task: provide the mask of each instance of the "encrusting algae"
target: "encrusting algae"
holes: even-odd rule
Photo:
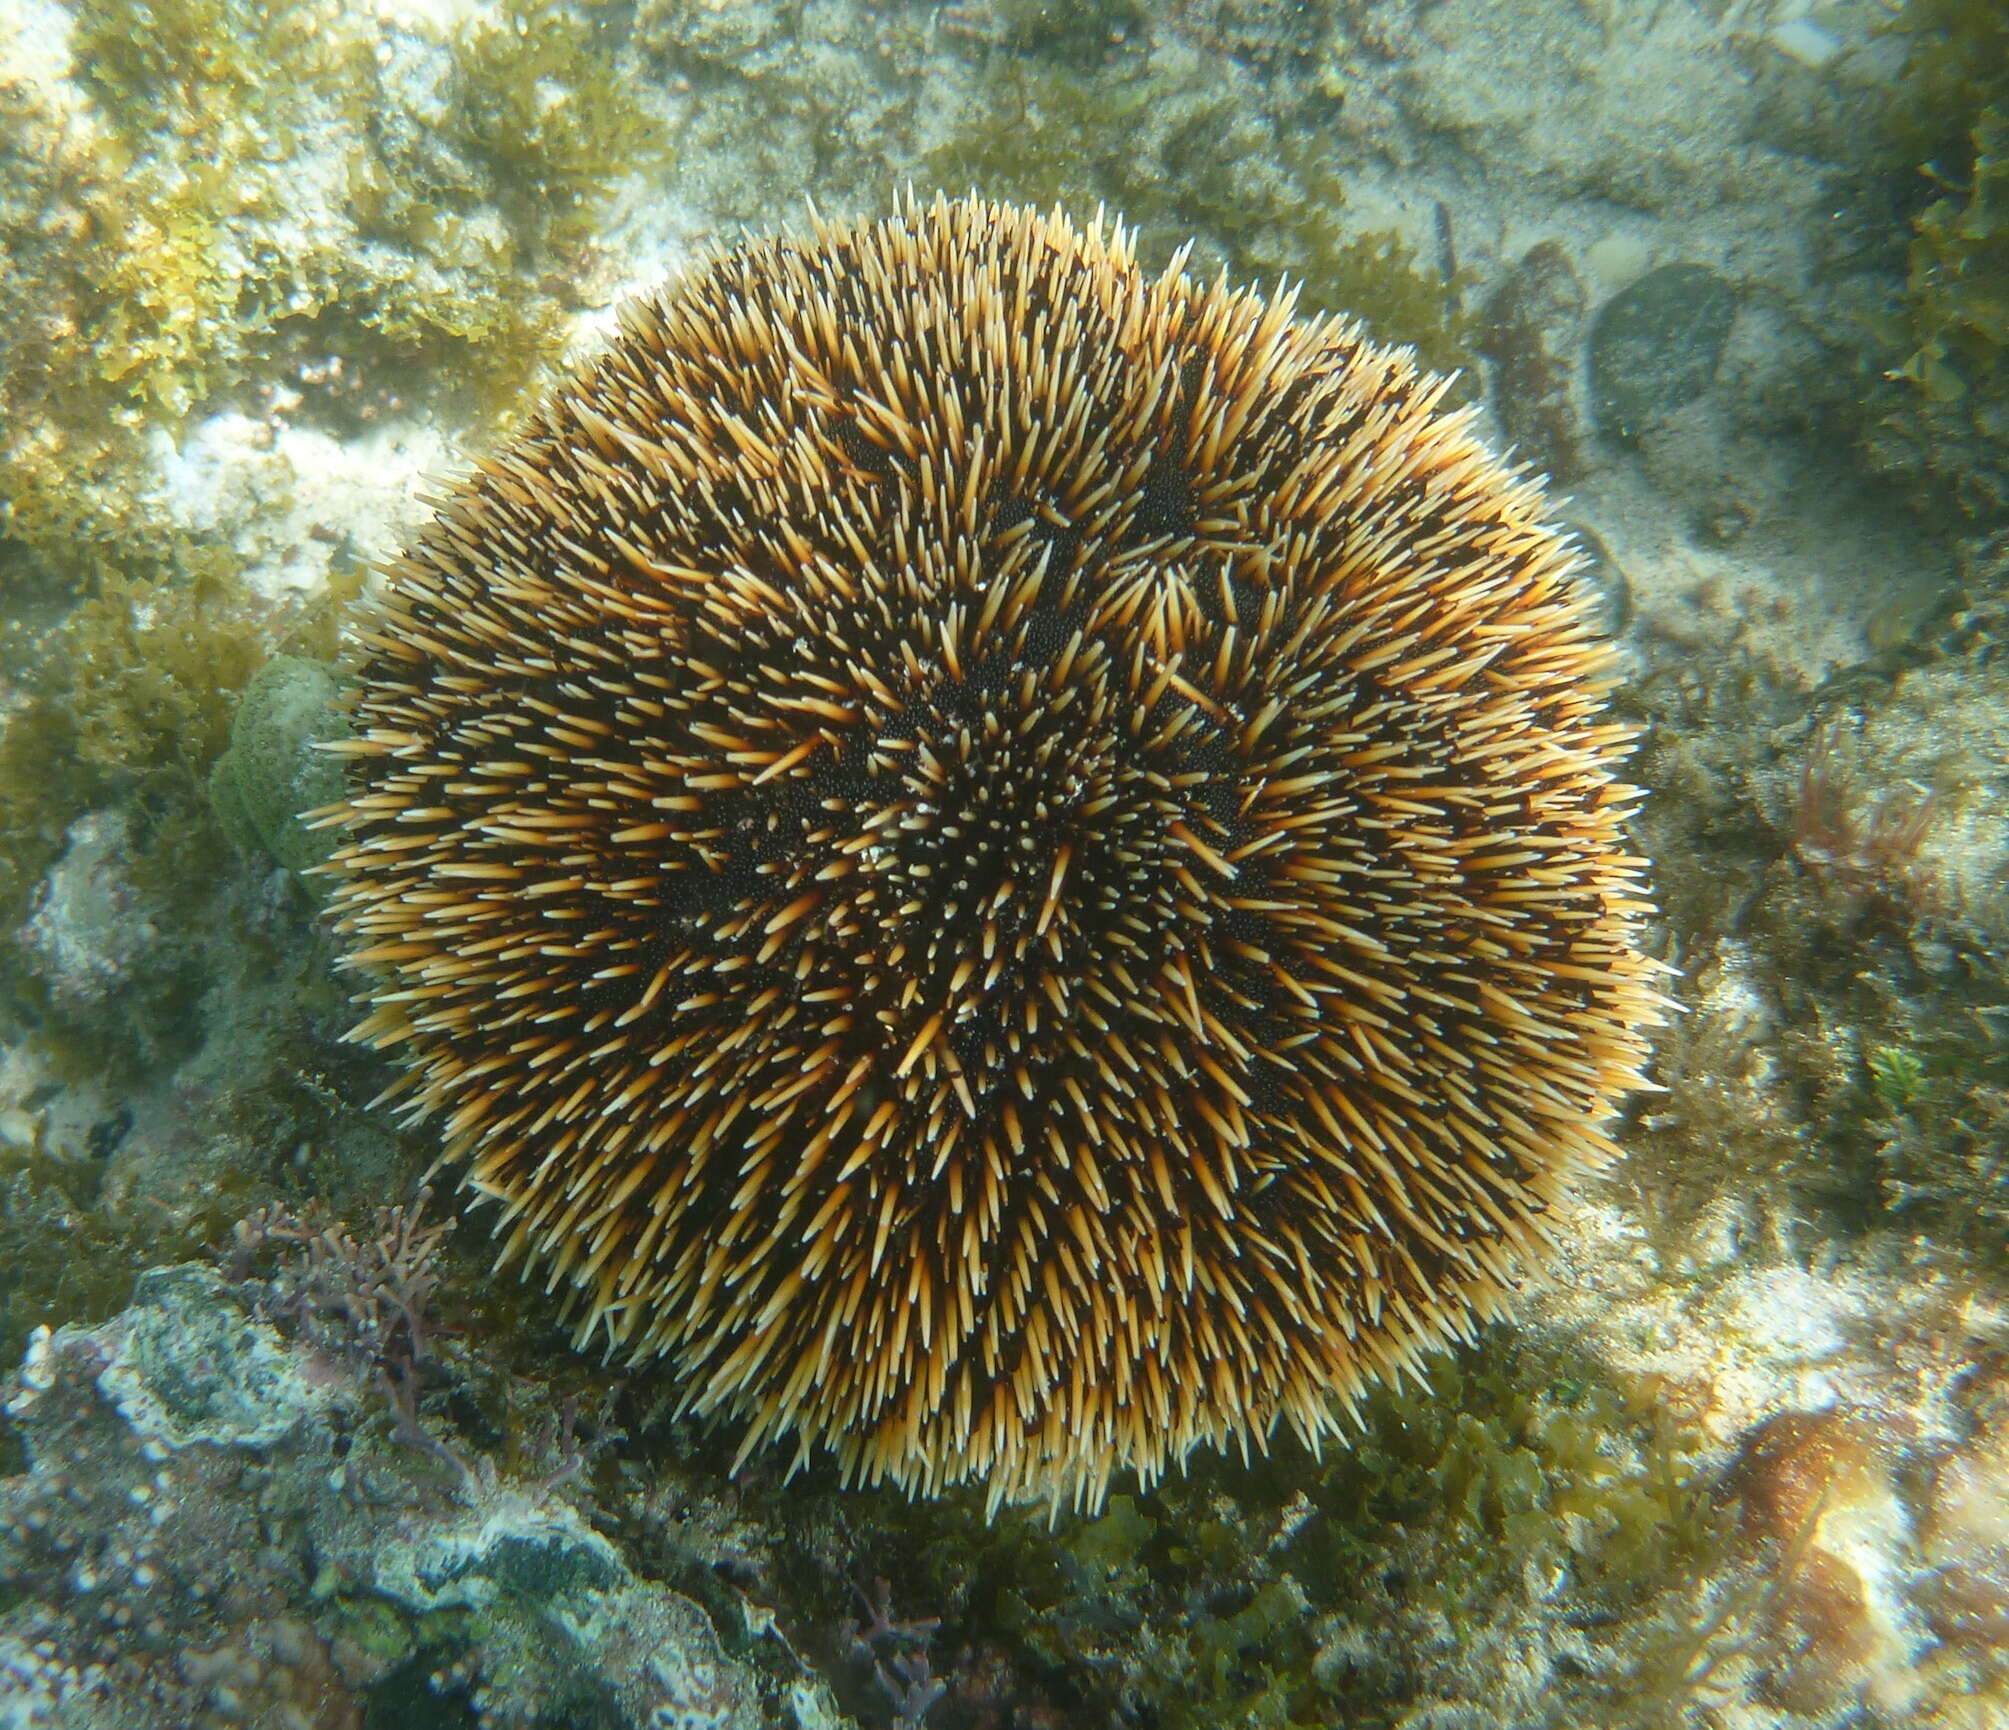
[[[1661,1004],[1641,942],[1642,864],[1626,847],[1628,729],[1603,718],[1611,657],[1537,483],[1487,453],[1435,380],[1343,319],[1297,320],[1291,299],[1140,271],[1127,232],[979,201],[936,202],[871,225],[737,247],[627,316],[620,337],[439,503],[366,628],[355,710],[334,911],[375,1004],[356,1034],[402,1056],[412,1116],[442,1118],[448,1158],[503,1209],[504,1252],[570,1287],[580,1342],[669,1363],[686,1408],[739,1420],[747,1452],[792,1434],[799,1462],[828,1447],[851,1479],[1097,1506],[1119,1468],[1150,1481],[1197,1445],[1262,1445],[1281,1421],[1315,1445],[1368,1385],[1497,1311],[1554,1198],[1613,1155],[1602,1128],[1639,1073]]]

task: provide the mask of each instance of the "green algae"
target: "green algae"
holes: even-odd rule
[[[257,113],[270,118],[290,115],[303,83],[337,77],[351,46],[328,50],[333,13],[329,8],[288,4],[281,0],[147,0],[143,8],[127,0],[74,0],[72,48],[78,79],[132,129],[152,133],[221,126],[226,116]]]
[[[528,252],[571,253],[592,239],[613,184],[631,171],[664,169],[671,158],[662,126],[639,107],[599,40],[602,25],[550,0],[508,0],[497,19],[476,21],[456,44],[455,70],[441,131],[484,175],[510,227]]]
[[[1909,56],[1892,118],[1893,148],[1919,177],[1926,199],[1912,219],[1902,326],[1894,333],[1890,374],[1910,387],[1872,434],[1872,445],[1895,444],[1898,462],[1909,456],[1924,469],[1932,497],[1949,498],[1982,524],[2009,515],[2009,14],[1991,0],[1909,0],[1889,26],[1905,40]]]
[[[1393,1388],[1376,1395],[1364,1439],[1335,1459],[1317,1496],[1329,1522],[1324,1540],[1326,1573],[1333,1580],[1365,1579],[1376,1550],[1395,1540],[1409,1553],[1405,1607],[1467,1623],[1501,1595],[1568,1573],[1581,1603],[1618,1607],[1688,1571],[1716,1543],[1716,1518],[1696,1459],[1703,1450],[1699,1430],[1649,1385],[1625,1390],[1564,1350],[1503,1334],[1431,1366],[1431,1389]]]
[[[1898,1046],[1878,1046],[1869,1053],[1867,1064],[1870,1089],[1877,1099],[1890,1110],[1900,1112],[1908,1109],[1921,1097],[1925,1076],[1924,1061],[1914,1052]]]
[[[33,191],[0,214],[9,244],[0,290],[13,352],[0,372],[0,494],[8,501],[4,533],[74,586],[85,587],[107,569],[131,576],[158,573],[169,561],[144,508],[146,437],[239,388],[283,344],[283,330],[316,301],[333,269],[329,247],[266,238],[284,226],[291,189],[286,172],[307,120],[343,85],[366,74],[353,39],[338,30],[321,35],[300,9],[193,0],[155,7],[114,0],[87,0],[76,11],[78,81],[90,101],[83,113],[53,113],[25,88],[5,93],[7,130]]]
[[[1199,1452],[1181,1473],[1146,1490],[1120,1489],[1095,1516],[1049,1521],[1041,1510],[1008,1510],[988,1521],[975,1493],[918,1506],[886,1492],[743,1483],[738,1519],[788,1538],[774,1583],[803,1611],[832,1622],[858,1611],[826,1558],[849,1551],[852,1578],[887,1577],[901,1613],[942,1617],[935,1653],[992,1648],[1019,1691],[991,1704],[1091,1724],[1111,1717],[1173,1729],[1395,1724],[1494,1704],[1489,1661],[1503,1642],[1520,1641],[1522,1671],[1546,1678],[1555,1702],[1622,1722],[1628,1687],[1692,1577],[1709,1575],[1727,1553],[1729,1519],[1695,1417],[1657,1385],[1621,1386],[1573,1348],[1494,1328],[1473,1346],[1428,1360],[1429,1386],[1380,1387],[1364,1399],[1360,1429],[1315,1460],[1290,1441],[1247,1463]],[[714,1445],[679,1432],[676,1451],[688,1472]],[[1595,1670],[1560,1665],[1564,1652],[1595,1655]]]
[[[920,185],[956,196],[974,188],[985,196],[1082,212],[1105,206],[1139,229],[1141,254],[1155,266],[1195,236],[1200,269],[1222,268],[1235,281],[1291,279],[1306,313],[1345,313],[1363,319],[1373,336],[1415,346],[1425,364],[1441,372],[1476,369],[1477,321],[1463,309],[1464,279],[1421,266],[1409,241],[1396,231],[1360,231],[1344,221],[1344,184],[1311,145],[1286,135],[1274,122],[1239,111],[1198,75],[1165,75],[1126,59],[1089,67],[1066,61],[999,55],[985,73],[990,86],[952,136],[923,156]]]
[[[1996,516],[2009,508],[2009,394],[2009,99],[1978,114],[1969,137],[1965,176],[1917,217],[1909,264],[1912,328],[1916,345],[1899,371],[1919,388],[1934,414],[1957,423],[1994,456],[1956,479],[1956,492],[1974,515]],[[2008,32],[2002,52],[2009,55]]]
[[[58,112],[25,85],[0,92],[0,562],[84,592],[103,574],[159,575],[172,557],[146,507],[149,434],[176,431],[195,413],[262,391],[293,389],[338,359],[344,392],[306,388],[303,409],[349,425],[431,397],[478,421],[499,416],[554,354],[590,235],[622,177],[665,164],[662,131],[621,78],[590,16],[525,0],[442,41],[370,33],[352,17],[250,0],[80,0],[75,41],[84,112]]]
[[[171,209],[142,213],[119,183],[127,152],[90,150],[31,91],[17,87],[0,92],[0,230],[6,241],[0,272],[0,565],[17,585],[42,579],[58,588],[84,586],[106,571],[157,572],[171,561],[170,541],[140,505],[142,440],[149,413],[181,398],[177,369],[189,362],[193,335],[220,307],[200,260],[202,237],[186,235]],[[143,282],[138,299],[122,295]]]
[[[1134,156],[1134,129],[1158,93],[1145,73],[1128,67],[1097,75],[1071,67],[1007,58],[987,75],[989,103],[974,104],[964,124],[923,158],[926,185],[957,196],[974,188],[986,195],[1047,208],[1057,204],[1088,210],[1106,201],[1140,222],[1160,199],[1146,196],[1150,183]]]
[[[372,265],[369,279],[328,320],[336,331],[357,331],[412,381],[460,378],[455,405],[485,421],[506,414],[556,350],[574,273],[582,267],[616,184],[629,173],[661,173],[672,159],[662,125],[639,103],[591,17],[546,0],[513,0],[495,17],[476,16],[450,44],[450,62],[433,105],[394,102],[369,125],[370,150],[352,167],[349,210]]]
[[[199,794],[210,763],[226,742],[235,696],[270,650],[263,610],[251,597],[214,571],[197,571],[179,579],[109,577],[57,627],[35,642],[22,674],[27,692],[0,732],[0,922],[16,923],[71,822],[89,810],[123,801],[139,805],[152,828],[181,847],[193,844],[203,824]],[[185,863],[199,877],[200,852]],[[175,863],[163,873],[171,883],[182,867]]]
[[[346,787],[340,760],[316,747],[347,735],[338,676],[330,664],[299,655],[280,654],[265,662],[246,688],[232,718],[228,748],[215,758],[208,777],[209,800],[226,834],[242,851],[261,852],[289,870],[299,872],[325,859],[333,843],[329,833],[306,828],[301,814],[339,801]]]

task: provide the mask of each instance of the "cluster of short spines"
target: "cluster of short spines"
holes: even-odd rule
[[[580,1337],[668,1362],[690,1407],[740,1419],[747,1442],[833,1448],[854,1478],[1095,1502],[1118,1467],[1153,1475],[1200,1443],[1260,1442],[1282,1420],[1315,1444],[1364,1385],[1495,1308],[1556,1192],[1609,1156],[1601,1127],[1637,1074],[1657,1002],[1636,939],[1643,892],[1623,840],[1625,730],[1598,719],[1607,666],[1536,488],[1502,469],[1403,356],[1256,295],[1138,271],[1123,233],[969,201],[731,252],[629,320],[615,345],[452,493],[391,578],[363,666],[338,910],[377,1005],[359,1033],[403,1052],[416,1112],[443,1117],[450,1153],[505,1210],[505,1257],[538,1260],[581,1301]]]

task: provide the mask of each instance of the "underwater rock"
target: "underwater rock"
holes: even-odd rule
[[[284,1501],[330,1492],[333,1431],[300,1424],[328,1396],[311,1394],[277,1336],[229,1304],[215,1275],[187,1267],[149,1275],[131,1309],[95,1328],[38,1329],[5,1407],[32,1464],[0,1482],[0,1643],[22,1639],[47,1663],[63,1709],[50,1723],[113,1730],[166,1724],[251,1723],[287,1687],[265,1674],[251,1696],[195,1655],[237,1650],[245,1663],[224,1665],[241,1680],[261,1624],[284,1617],[290,1598],[305,1598],[299,1547],[283,1541]]]
[[[1582,427],[1572,388],[1572,359],[1578,351],[1588,298],[1565,249],[1554,240],[1533,246],[1495,292],[1488,304],[1479,348],[1493,364],[1496,413],[1507,436],[1519,454],[1561,484],[1580,476]]]
[[[1933,1472],[1921,1522],[1921,1556],[1929,1572],[1921,1594],[1927,1620],[1940,1640],[1984,1654],[2009,1650],[2009,1412],[1996,1415],[1965,1448],[1940,1461]]]
[[[503,1597],[550,1600],[610,1590],[626,1581],[626,1571],[611,1543],[586,1525],[569,1505],[513,1494],[500,1495],[479,1519],[471,1518],[392,1538],[370,1557],[378,1588],[419,1610],[450,1608],[487,1609]]]
[[[99,1350],[110,1349],[96,1383],[137,1439],[177,1452],[198,1444],[262,1449],[274,1445],[323,1405],[269,1329],[245,1326],[235,1307],[221,1301],[221,1282],[197,1267],[150,1269],[136,1281],[133,1302],[118,1320],[98,1330]]]
[[[136,889],[131,880],[133,833],[129,817],[114,809],[87,813],[67,829],[64,852],[45,878],[34,913],[22,930],[23,949],[59,1004],[75,1012],[103,1004],[128,985],[161,944],[161,932],[149,915],[154,903]]]
[[[485,1631],[474,1694],[479,1709],[506,1722],[572,1722],[577,1714],[613,1710],[619,1723],[697,1730],[753,1730],[761,1722],[736,1666],[721,1655],[709,1624],[694,1603],[634,1577],[614,1546],[567,1504],[519,1490],[501,1490],[465,1516],[382,1537],[364,1531],[361,1548],[329,1559],[371,1579],[380,1592],[417,1612],[464,1609],[476,1613]]]
[[[1604,304],[1594,319],[1590,343],[1590,381],[1598,429],[1606,436],[1631,443],[1645,424],[1694,400],[1710,387],[1736,314],[1737,292],[1711,269],[1690,263],[1672,263],[1647,273]]]
[[[93,1730],[155,1730],[162,1725],[306,1725],[333,1730],[397,1721],[419,1665],[421,1697],[438,1700],[423,1721],[526,1730],[569,1724],[684,1730],[754,1730],[761,1722],[750,1674],[722,1652],[706,1615],[687,1599],[636,1574],[618,1550],[545,1483],[503,1480],[488,1460],[457,1461],[408,1413],[393,1424],[373,1367],[282,1335],[209,1269],[185,1265],[142,1275],[131,1307],[99,1326],[37,1330],[6,1406],[30,1463],[0,1483],[0,1720]],[[10,1685],[41,1717],[8,1718]]]
[[[230,744],[210,770],[210,798],[221,826],[241,849],[265,851],[281,865],[296,872],[319,861],[329,851],[329,840],[298,822],[299,813],[339,800],[344,789],[341,760],[314,748],[319,743],[347,735],[338,705],[339,685],[332,671],[319,661],[281,653],[265,664],[246,688],[231,725]]]
[[[1789,1711],[1821,1715],[1862,1697],[1896,1705],[1913,1687],[1906,1612],[1895,1576],[1909,1537],[1909,1521],[1874,1433],[1864,1422],[1839,1409],[1818,1412],[1788,1411],[1768,1419],[1750,1435],[1733,1475],[1742,1492],[1741,1521],[1744,1534],[1764,1545],[1766,1582],[1759,1606],[1768,1641],[1759,1693]]]
[[[89,1694],[92,1679],[76,1669],[39,1652],[23,1638],[0,1636],[0,1726],[7,1730],[32,1730],[74,1722],[66,1710]]]

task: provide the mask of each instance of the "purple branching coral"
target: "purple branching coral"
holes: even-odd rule
[[[433,1318],[432,1304],[440,1280],[434,1263],[451,1227],[421,1222],[428,1193],[422,1190],[412,1203],[379,1209],[372,1232],[361,1237],[311,1207],[301,1215],[273,1203],[238,1223],[225,1262],[226,1275],[250,1300],[256,1314],[285,1326],[313,1345],[362,1362],[376,1371],[390,1401],[399,1440],[466,1470],[420,1423],[418,1405],[423,1379],[436,1365],[432,1341],[446,1330]]]
[[[877,1578],[870,1593],[854,1585],[854,1589],[867,1614],[866,1622],[846,1621],[843,1630],[852,1660],[870,1665],[875,1682],[894,1708],[889,1730],[920,1730],[929,1711],[947,1694],[946,1683],[932,1675],[927,1649],[940,1625],[939,1617],[900,1619],[893,1618],[889,1581]]]

